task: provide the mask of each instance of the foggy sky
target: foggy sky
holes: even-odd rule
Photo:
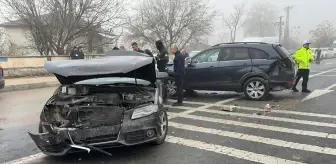
[[[300,29],[297,31],[300,31],[299,38],[301,41],[310,39],[309,31],[315,28],[319,24],[326,20],[327,20],[336,25],[336,0],[209,0],[212,7],[220,12],[228,14],[233,10],[233,5],[238,4],[245,3],[247,7],[256,2],[269,2],[275,6],[275,11],[278,16],[285,16],[286,14],[284,8],[286,6],[294,6],[290,13],[290,28],[294,26],[300,26]],[[218,30],[213,31],[212,36],[209,36],[208,40],[209,44],[213,44],[217,43],[220,39],[219,33],[228,32],[223,26],[219,18],[217,16],[217,20],[214,21],[214,28]],[[236,40],[242,39],[242,31],[241,29],[239,35]],[[275,20],[275,22],[279,20]]]

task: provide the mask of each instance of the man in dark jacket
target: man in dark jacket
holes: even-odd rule
[[[168,53],[167,49],[166,48],[161,40],[159,40],[155,42],[156,46],[156,47],[159,52],[157,56],[157,67],[160,72],[165,72],[166,66],[169,60]]]
[[[71,50],[70,55],[71,60],[74,60],[83,59],[81,54],[78,48],[78,46],[73,46],[75,47]]]
[[[136,51],[142,53],[146,53],[144,51],[139,48],[137,43],[135,42],[133,42],[131,46],[132,46],[133,51]]]
[[[176,103],[173,104],[173,106],[183,106],[183,88],[185,76],[185,59],[181,52],[178,50],[177,46],[172,46],[171,52],[175,54],[174,63],[174,71],[175,81],[177,88],[177,95],[178,99]]]

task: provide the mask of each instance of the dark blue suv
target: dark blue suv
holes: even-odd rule
[[[295,64],[287,50],[279,44],[273,44],[254,42],[237,42],[235,43],[226,43],[218,44],[210,48],[200,52],[191,58],[186,58],[186,76],[184,88],[186,91],[201,90],[228,91],[244,92],[245,96],[249,99],[256,100],[262,100],[266,98],[270,91],[281,91],[292,87],[296,69]],[[173,65],[169,63],[167,70],[170,77],[168,80],[168,95],[173,96],[176,92],[176,88],[174,80]]]

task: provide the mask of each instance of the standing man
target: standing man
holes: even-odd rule
[[[144,51],[139,48],[137,43],[135,42],[133,42],[131,46],[132,46],[133,51],[136,51],[142,53],[146,53]]]
[[[81,59],[85,59],[85,56],[83,50],[82,51],[82,46],[80,46],[78,47],[79,57]]]
[[[319,46],[315,51],[316,57],[316,64],[320,64],[321,54],[321,50]]]
[[[187,51],[185,50],[187,49],[183,49],[182,52],[183,56],[184,54],[184,58],[190,57],[189,56],[189,55]]]
[[[74,46],[70,53],[70,59],[72,60],[76,60],[80,59],[79,55],[78,46]]]
[[[185,74],[185,61],[184,57],[178,49],[176,45],[172,46],[171,52],[175,54],[174,63],[174,69],[175,81],[177,88],[177,95],[178,99],[176,103],[173,104],[173,106],[183,106],[183,90]]]
[[[296,77],[295,82],[292,89],[294,92],[298,92],[298,90],[296,87],[301,78],[302,77],[303,77],[302,88],[302,92],[306,93],[310,93],[311,91],[307,89],[307,86],[309,77],[310,65],[314,60],[314,58],[313,53],[309,47],[310,43],[310,42],[306,40],[303,44],[303,47],[298,50],[297,51],[294,58],[297,63],[298,63],[298,71]]]

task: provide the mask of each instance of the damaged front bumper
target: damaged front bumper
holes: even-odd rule
[[[70,128],[56,128],[48,130],[50,132],[35,134],[29,133],[30,136],[40,150],[47,155],[56,156],[62,156],[71,153],[94,150],[103,151],[102,149],[109,148],[125,146],[129,146],[136,145],[153,141],[157,139],[161,135],[160,132],[161,122],[160,124],[159,114],[162,110],[146,117],[141,118],[134,120],[130,119],[133,111],[130,111],[125,111],[123,122],[121,125],[107,126],[103,126],[95,128],[88,129]],[[48,125],[43,125],[46,126],[51,127]]]

